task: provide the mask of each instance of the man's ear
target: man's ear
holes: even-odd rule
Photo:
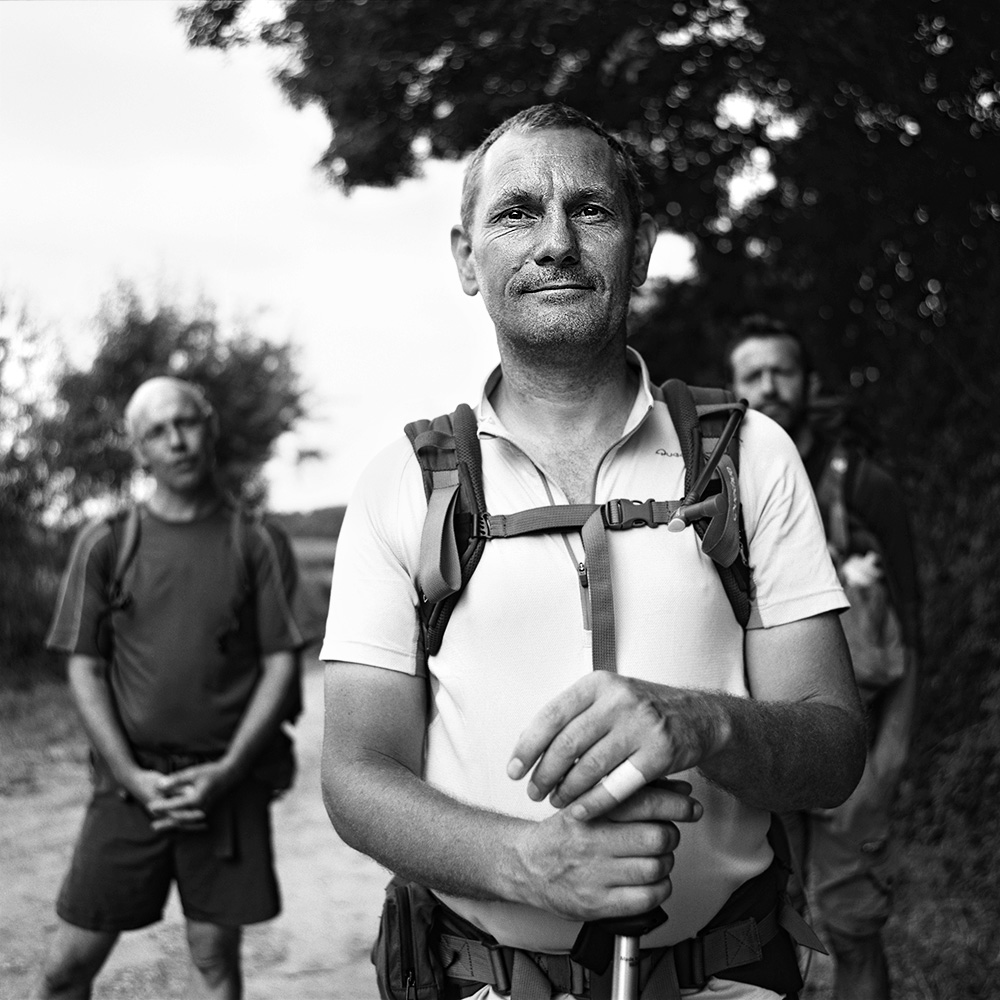
[[[479,287],[472,258],[472,247],[471,242],[461,226],[457,225],[451,229],[451,242],[452,254],[455,261],[461,285],[466,295],[474,296],[479,292]]]
[[[131,450],[137,467],[144,473],[148,473],[150,469],[150,465],[145,455],[139,442],[133,441],[131,445]]]
[[[818,372],[811,372],[808,377],[807,392],[807,400],[811,402],[820,397],[822,393],[822,382]]]
[[[639,221],[634,235],[633,252],[633,258],[631,270],[631,282],[634,287],[638,288],[644,283],[647,277],[649,263],[658,232],[655,221],[649,214],[643,213]]]

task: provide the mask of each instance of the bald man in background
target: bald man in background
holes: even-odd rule
[[[192,962],[188,997],[241,998],[241,927],[272,918],[281,910],[270,829],[270,805],[292,752],[281,725],[297,681],[297,653],[303,641],[290,609],[297,574],[287,537],[274,525],[249,519],[227,502],[215,475],[216,415],[199,388],[180,379],[159,376],[140,384],[126,407],[126,420],[136,458],[155,485],[129,530],[129,514],[90,523],[78,535],[66,571],[47,645],[68,654],[69,686],[92,744],[93,794],[56,907],[59,920],[39,986],[38,997],[85,998],[120,933],[159,921],[172,884],[178,886]],[[121,551],[133,553],[123,569]]]

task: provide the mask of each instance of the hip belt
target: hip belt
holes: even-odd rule
[[[570,956],[530,952],[485,942],[443,930],[440,936],[438,950],[447,979],[470,982],[478,989],[485,984],[515,1000],[548,1000],[555,992],[598,1000],[610,997],[612,977],[610,966],[600,972],[590,969]],[[775,938],[782,926],[782,912],[776,907],[759,920],[750,918],[717,928],[672,946],[641,950],[639,966],[640,997],[644,1000],[675,1000],[683,989],[703,987],[709,978],[762,960],[764,947]],[[460,989],[454,996],[464,995]]]

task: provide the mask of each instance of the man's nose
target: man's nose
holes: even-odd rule
[[[761,389],[764,394],[769,396],[775,394],[776,388],[775,378],[773,373],[765,371],[761,375],[760,381]]]
[[[186,447],[186,440],[180,427],[176,424],[171,423],[169,427],[168,443],[171,449],[178,450]]]
[[[537,242],[534,255],[535,263],[540,266],[561,267],[573,265],[579,262],[577,235],[568,217],[563,212],[554,212],[546,215],[537,231]]]

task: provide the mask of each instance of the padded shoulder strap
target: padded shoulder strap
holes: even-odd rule
[[[230,513],[230,540],[231,550],[235,559],[239,585],[240,602],[254,589],[254,574],[250,542],[250,534],[263,526],[263,517],[257,512],[247,508],[237,501],[232,501]]]
[[[673,379],[665,383],[661,388],[679,439],[685,466],[685,494],[681,515],[687,506],[693,512],[706,506],[702,499],[706,494],[716,496],[715,516],[690,519],[702,540],[702,550],[713,559],[725,591],[739,623],[745,627],[749,619],[751,583],[748,554],[739,495],[738,473],[739,463],[739,424],[748,406],[726,389],[707,387],[690,387],[680,380]]]
[[[432,421],[421,420],[407,425],[406,431],[421,468],[428,507],[422,532],[419,561],[416,582],[426,601],[437,603],[461,588],[461,565],[453,526],[460,494],[458,462],[452,415],[444,415]]]
[[[125,607],[131,600],[124,587],[125,577],[138,549],[141,531],[141,505],[133,505],[123,514],[119,513],[108,518],[112,539],[118,544],[113,575],[109,582],[108,593],[109,604],[116,609]],[[116,530],[116,524],[120,521],[120,534]]]
[[[850,462],[850,453],[844,444],[838,440],[832,448],[816,488],[816,496],[824,519],[829,541],[834,550],[841,559],[845,557],[849,551],[850,533],[846,496],[846,484]]]
[[[676,431],[678,435],[685,468],[685,502],[690,503],[699,498],[692,496],[692,487],[702,464],[701,430],[694,398],[687,384],[678,379],[671,379],[664,383],[661,388]]]
[[[722,388],[691,386],[689,388],[695,407],[702,435],[702,445],[704,454],[710,454],[723,434],[727,423],[732,413],[738,409],[745,413],[746,405],[730,391]],[[725,446],[726,451],[739,471],[739,436],[734,434]]]
[[[408,423],[405,430],[421,469],[428,507],[422,532],[416,582],[423,599],[421,610],[426,655],[433,655],[438,651],[446,626],[458,597],[477,566],[485,542],[476,527],[486,514],[477,419],[471,407],[461,403],[453,413]]]

